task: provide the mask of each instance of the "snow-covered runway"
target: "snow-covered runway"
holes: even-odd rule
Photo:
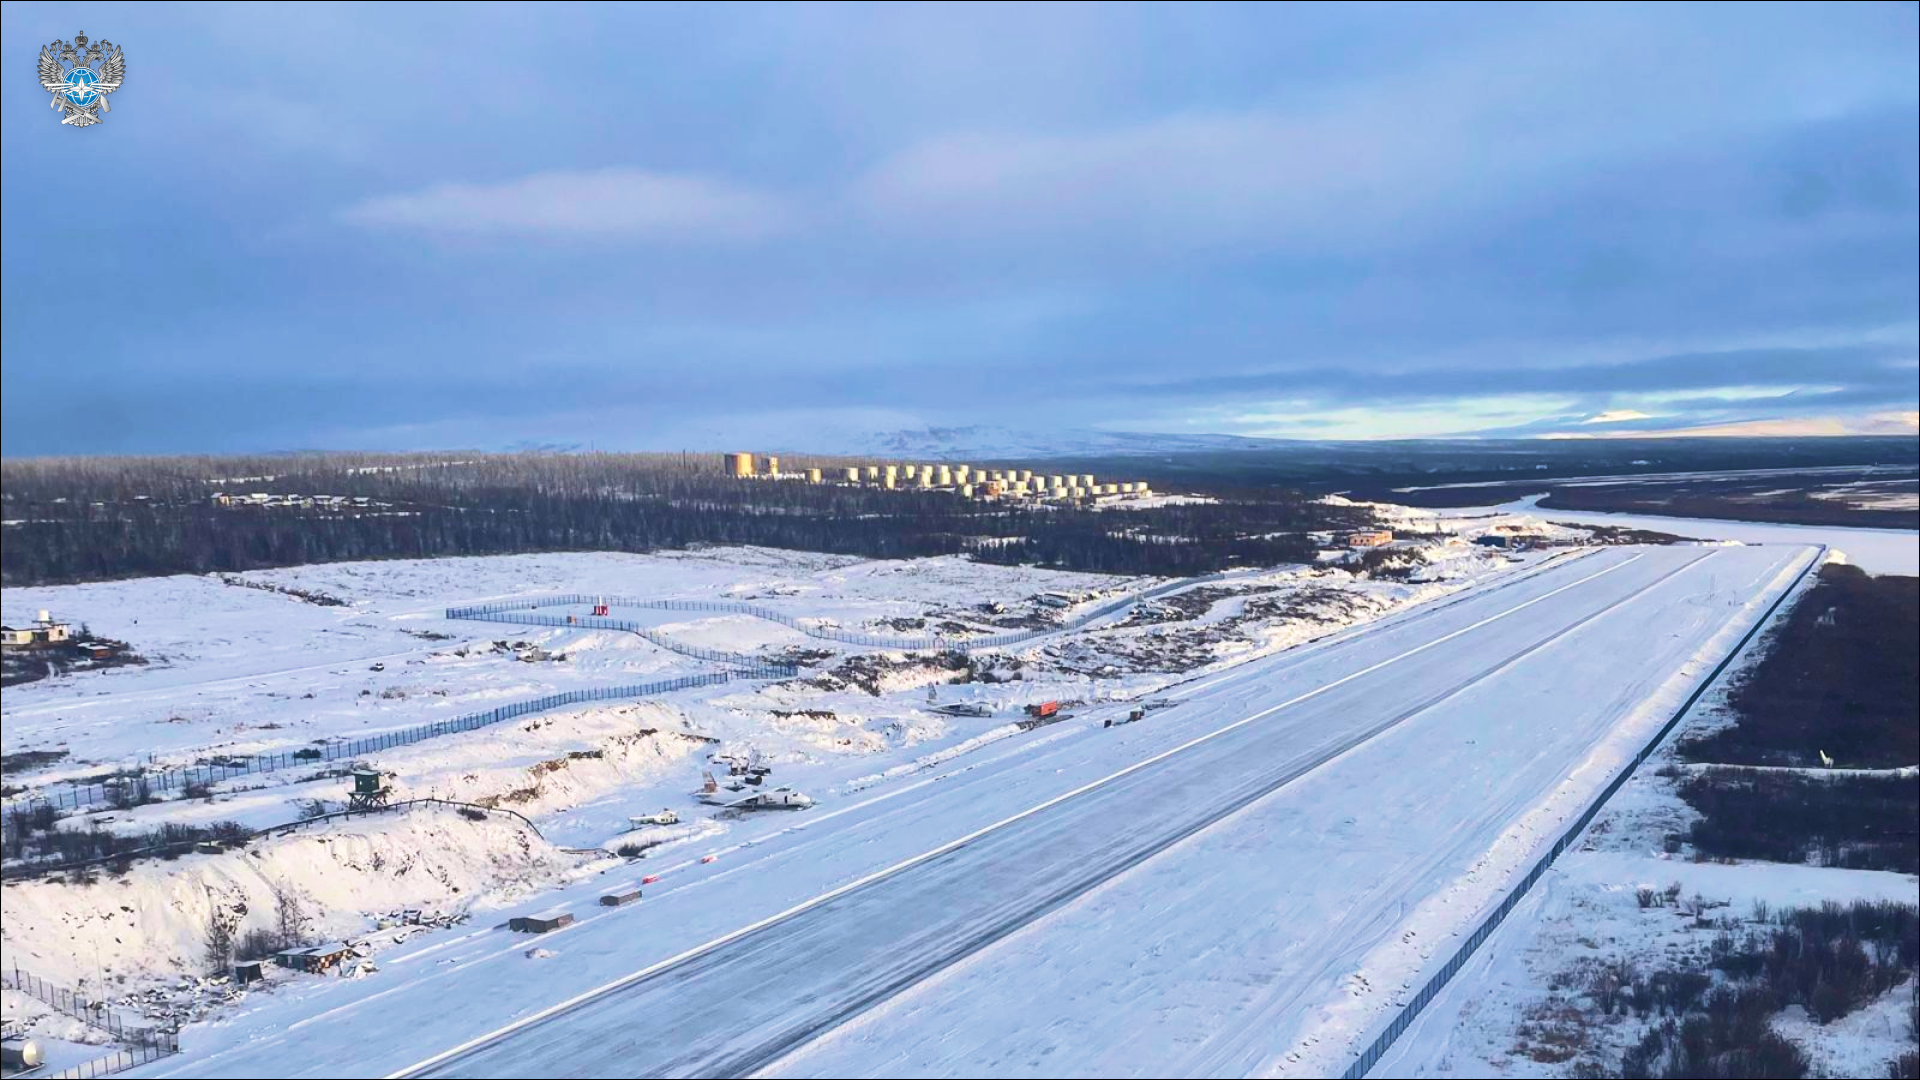
[[[1193,687],[1143,723],[1103,731],[1098,712],[1011,750],[770,832],[749,850],[666,877],[638,908],[594,915],[540,942],[556,955],[530,962],[518,942],[492,931],[380,980],[394,982],[321,1018],[156,1071],[184,1075],[940,1075],[1238,1075],[1278,1066],[1317,1076],[1392,1004],[1390,981],[1407,980],[1487,903],[1557,821],[1572,817],[1813,554],[1795,547],[1611,549],[1326,644],[1256,661]]]

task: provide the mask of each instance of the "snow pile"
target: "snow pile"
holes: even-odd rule
[[[500,728],[431,740],[382,754],[377,765],[389,776],[395,799],[430,796],[505,808],[538,818],[626,789],[658,782],[708,747],[709,740],[689,733],[687,722],[677,709],[661,703],[645,702],[631,705],[600,706],[522,718]]]
[[[277,888],[299,897],[311,940],[348,939],[367,934],[378,915],[411,907],[448,914],[488,908],[562,880],[578,861],[557,851],[520,822],[496,814],[475,822],[448,808],[429,808],[334,824],[252,844],[243,851],[136,863],[125,876],[104,876],[86,887],[41,880],[9,883],[5,888],[4,938],[9,962],[39,973],[100,971],[112,985],[175,980],[184,973],[204,971],[207,930],[215,912],[238,917],[235,934],[273,925]]]

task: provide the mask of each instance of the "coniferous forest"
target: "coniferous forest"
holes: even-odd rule
[[[983,561],[1038,564],[1092,572],[1175,575],[1311,559],[1310,531],[1364,526],[1371,520],[1364,508],[1330,505],[1291,490],[1217,488],[1213,501],[1100,509],[968,499],[953,493],[725,476],[718,455],[636,454],[371,455],[320,454],[242,458],[31,459],[4,463],[4,545],[0,547],[0,575],[9,587],[161,574],[225,572],[335,561],[569,551],[645,551],[699,544],[744,544],[885,558],[967,553]],[[793,470],[851,463],[824,458],[787,464]]]

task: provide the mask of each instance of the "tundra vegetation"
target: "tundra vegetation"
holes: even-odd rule
[[[1732,723],[1686,739],[1676,749],[1683,764],[1664,771],[1699,817],[1666,844],[1699,860],[1801,863],[1844,869],[1920,872],[1920,777],[1898,770],[1920,759],[1920,578],[1867,575],[1855,567],[1832,564],[1762,639],[1758,659],[1739,672],[1725,701]],[[1708,939],[1707,946],[1644,971],[1625,959],[1566,973],[1564,990],[1604,1016],[1630,1017],[1642,1026],[1638,1039],[1613,1063],[1584,1045],[1584,1016],[1536,1017],[1521,1033],[1535,1059],[1567,1063],[1572,1077],[1794,1078],[1818,1075],[1821,1065],[1780,1029],[1780,1016],[1797,1007],[1816,1025],[1830,1025],[1890,995],[1905,995],[1900,1020],[1910,1047],[1885,1065],[1885,1077],[1920,1077],[1915,993],[1920,980],[1920,906],[1865,901],[1776,910],[1759,903],[1742,918],[1701,896],[1683,900],[1678,888],[1638,890],[1641,909],[1679,908]]]

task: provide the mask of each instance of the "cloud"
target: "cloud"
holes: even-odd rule
[[[920,143],[887,161],[862,181],[861,196],[875,216],[920,230],[969,232],[988,220],[1013,228],[1040,228],[1049,233],[1122,229],[1135,240],[1214,242],[1256,224],[1264,233],[1352,229],[1355,218],[1381,213],[1380,197],[1406,193],[1408,188],[1380,183],[1407,162],[1407,151],[1315,120],[1248,113],[1174,116],[1124,128],[1072,134],[972,133],[939,137]]]
[[[664,5],[598,8],[590,19],[555,22],[507,5],[453,26],[423,8],[303,8],[293,14],[297,55],[237,47],[281,26],[250,8],[208,7],[185,19],[128,7],[116,39],[147,41],[139,116],[78,141],[27,113],[5,121],[5,346],[4,449],[253,449],[379,439],[580,442],[674,445],[678,430],[785,409],[894,408],[924,424],[1038,427],[1057,422],[1058,398],[998,387],[1067,387],[1087,427],[1358,436],[1696,426],[1776,418],[1853,416],[1915,408],[1919,121],[1913,5],[1470,5],[1463,7],[1066,5],[778,9],[757,20]],[[31,193],[59,189],[113,245],[84,291],[60,280],[73,222],[30,210]],[[292,123],[253,124],[206,101],[235,87],[267,93]],[[414,77],[396,109],[390,79],[418,69],[421,44],[484,80]],[[88,326],[90,381],[71,378],[72,327]],[[31,7],[5,6],[7,38],[38,39]],[[96,292],[126,300],[101,320]]]
[[[1717,390],[1738,387],[1777,387],[1787,391],[1839,382],[1889,403],[1912,397],[1915,366],[1913,345],[1863,343],[1812,347],[1770,347],[1682,353],[1609,363],[1404,368],[1393,365],[1360,365],[1194,377],[1157,383],[1139,389],[1161,396],[1222,397],[1265,393],[1342,400],[1440,400],[1489,395],[1544,394],[1622,394]]]
[[[1583,419],[1581,424],[1602,424],[1651,419],[1650,414],[1633,409],[1611,409]]]
[[[1759,418],[1706,424],[1680,425],[1639,424],[1607,431],[1597,436],[1590,432],[1544,432],[1539,438],[1594,438],[1769,437],[1910,436],[1920,433],[1920,412],[1894,412],[1878,414]]]
[[[1469,226],[1573,182],[1614,175],[1709,144],[1720,152],[1759,133],[1834,120],[1887,102],[1887,86],[1909,75],[1910,60],[1894,51],[1858,56],[1852,68],[1806,42],[1816,29],[1797,25],[1792,33],[1750,33],[1728,46],[1719,13],[1574,10],[1547,19],[1523,16],[1363,78],[1327,78],[1309,92],[1276,92],[1222,104],[1127,114],[1097,125],[998,123],[931,132],[880,160],[857,184],[856,200],[875,221],[902,233],[977,243],[1091,242],[1096,260],[1121,250],[1302,248],[1349,257],[1358,249],[1401,247]],[[1653,199],[1676,178],[1631,176],[1624,185],[1637,199]]]
[[[783,202],[771,195],[725,179],[618,167],[593,170],[543,172],[494,184],[444,183],[415,192],[371,198],[341,210],[340,219],[362,227],[462,236],[542,236],[559,238],[693,242],[702,241],[735,242],[756,240],[784,230],[790,222]]]

